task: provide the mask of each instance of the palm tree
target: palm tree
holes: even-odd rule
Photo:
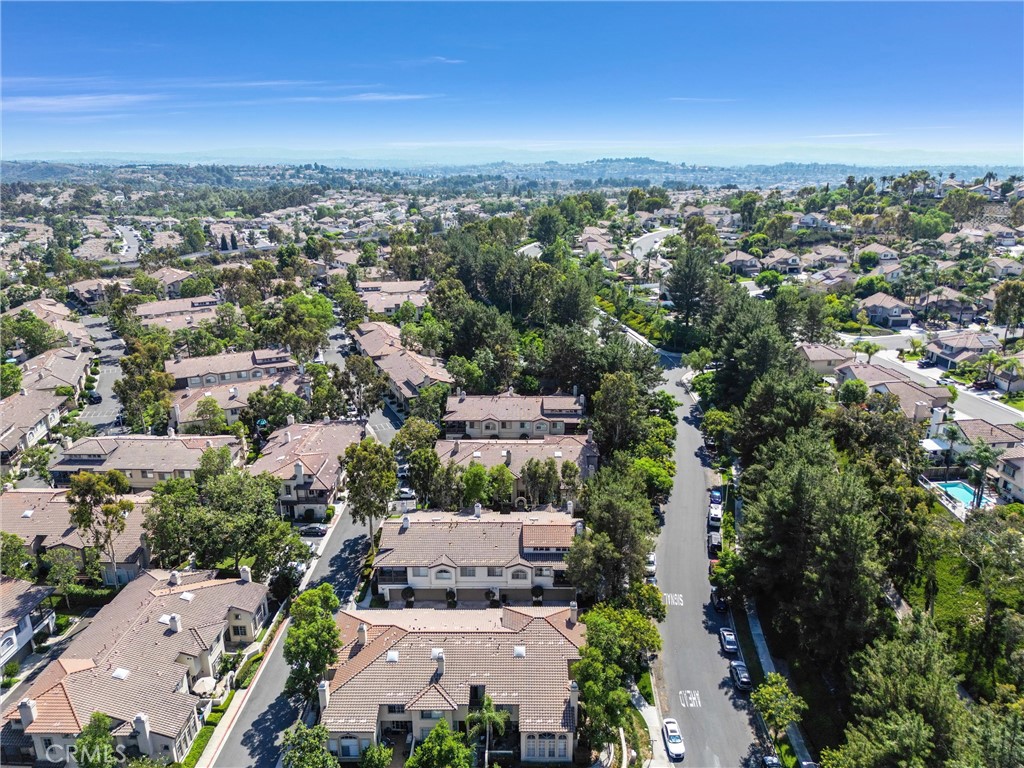
[[[510,711],[496,709],[490,696],[485,694],[482,706],[477,710],[470,712],[467,717],[467,724],[470,728],[469,735],[471,739],[476,739],[483,735],[485,736],[485,750],[483,766],[489,765],[489,748],[492,730],[499,735],[503,735],[510,718]]]
[[[851,347],[852,351],[863,353],[867,355],[867,363],[870,364],[873,355],[881,350],[882,346],[878,343],[867,341],[860,341],[853,344]]]
[[[960,456],[961,461],[971,466],[974,483],[976,488],[972,506],[976,508],[981,507],[984,497],[984,487],[988,469],[994,466],[999,456],[1003,454],[1003,449],[997,449],[987,444],[979,437],[972,445],[970,450]]]
[[[976,363],[981,366],[985,372],[985,380],[990,382],[997,367],[1004,363],[1005,359],[997,352],[993,350],[979,356]]]
[[[952,425],[948,425],[943,430],[943,437],[948,441],[949,445],[946,451],[945,460],[945,479],[948,480],[948,476],[953,454],[953,447],[956,442],[961,439],[960,429]]]
[[[1008,372],[1013,377],[1019,378],[1024,377],[1024,361],[1019,357],[1014,356],[1003,358],[997,370],[1001,372]]]

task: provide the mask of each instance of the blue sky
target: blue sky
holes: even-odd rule
[[[66,153],[249,157],[320,159],[354,157],[450,162],[507,159],[575,159],[633,154],[684,162],[835,161],[909,164],[947,161],[1022,164],[1024,125],[1024,4],[1020,3],[527,3],[357,3],[4,3],[2,7],[3,147],[4,157],[57,157]]]

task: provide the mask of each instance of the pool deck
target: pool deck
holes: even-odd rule
[[[970,488],[972,487],[963,481],[955,481],[933,482],[922,476],[918,482],[925,488],[935,493],[940,502],[958,519],[963,523],[971,508],[969,504],[963,502],[947,490],[943,485],[953,485]],[[996,506],[997,500],[988,495],[983,495],[983,507]]]

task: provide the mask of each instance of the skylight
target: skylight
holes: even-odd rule
[[[526,646],[518,645],[514,647],[514,658],[525,658],[526,654]]]
[[[399,652],[396,650],[391,650],[387,652],[386,661],[388,663],[397,663],[399,659]]]
[[[127,669],[118,667],[112,674],[113,679],[123,680],[127,679],[131,672]]]
[[[31,518],[33,514],[34,510],[30,509],[25,511],[24,510],[21,516],[23,518]]]
[[[162,614],[158,619],[158,623],[166,625],[170,624],[170,614]]]
[[[180,594],[180,599],[190,602],[194,599],[194,593],[188,592],[184,592]]]

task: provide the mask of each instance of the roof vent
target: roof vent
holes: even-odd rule
[[[120,680],[124,680],[128,678],[130,674],[130,670],[123,668],[119,667],[111,674],[112,678]]]
[[[391,650],[387,652],[386,659],[386,663],[397,663],[399,659],[399,652],[396,650]]]
[[[411,522],[408,515],[404,515],[401,522],[401,530],[407,530],[409,527]]]
[[[557,458],[562,458],[562,451],[559,450],[554,452],[554,457]]]
[[[185,601],[190,602],[194,599],[194,593],[188,592],[184,592],[180,594],[180,599]]]
[[[480,451],[474,451],[473,453],[473,457],[476,458],[480,458],[482,454],[481,453]]]
[[[526,646],[516,645],[514,648],[514,658],[525,658],[526,654]]]

